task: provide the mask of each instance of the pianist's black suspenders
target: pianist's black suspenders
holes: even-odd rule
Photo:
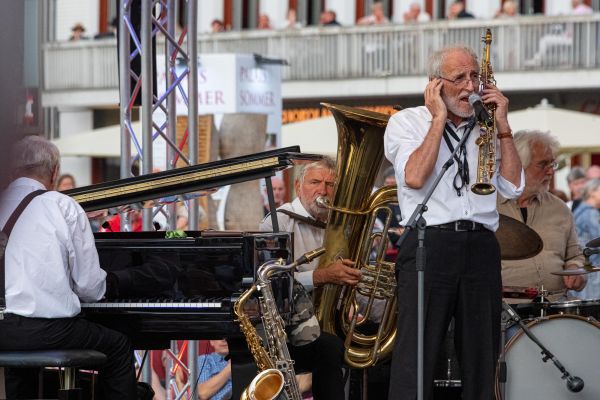
[[[32,192],[25,197],[9,218],[1,232],[0,239],[2,242],[0,248],[0,319],[3,319],[4,312],[6,308],[5,287],[5,256],[6,248],[10,234],[16,222],[24,210],[31,201],[34,198],[41,194],[46,192],[46,190],[37,190]]]

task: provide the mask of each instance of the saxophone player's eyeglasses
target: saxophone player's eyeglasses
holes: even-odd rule
[[[475,87],[479,86],[481,77],[481,75],[476,73],[473,73],[468,76],[462,76],[462,75],[453,80],[440,76],[438,77],[451,83],[456,86],[460,86],[467,85],[469,81],[471,81]]]

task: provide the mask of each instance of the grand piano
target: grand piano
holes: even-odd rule
[[[200,232],[188,232],[185,238],[165,239],[165,232],[121,232],[99,233],[95,237],[101,265],[108,273],[106,298],[102,302],[82,304],[82,316],[124,333],[131,338],[135,348],[142,349],[169,348],[169,340],[227,338],[233,363],[233,395],[238,396],[255,373],[255,366],[233,312],[233,304],[242,292],[254,281],[256,268],[267,260],[281,258],[291,262],[293,258],[292,234],[279,232],[265,233],[251,232],[204,231]],[[300,160],[318,160],[320,156],[300,153],[298,146],[259,153],[69,190],[64,193],[74,198],[87,211],[113,208],[125,205],[137,204],[142,206],[145,201],[228,185],[245,181],[265,178],[270,189],[270,177]],[[287,282],[283,279],[274,283],[282,313],[290,312],[286,297]],[[273,219],[275,214],[272,194],[269,198]]]

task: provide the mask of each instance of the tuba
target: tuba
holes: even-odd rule
[[[480,123],[480,136],[476,139],[476,143],[479,147],[478,157],[477,176],[476,182],[472,185],[471,190],[475,193],[481,195],[486,195],[494,193],[496,189],[491,182],[496,166],[496,144],[495,121],[495,104],[486,105],[488,113],[493,121],[491,125],[484,123]],[[490,62],[490,51],[492,39],[491,29],[487,29],[485,35],[482,39],[484,46],[480,69],[480,80],[479,93],[483,90],[487,84],[496,84]]]
[[[387,240],[387,230],[392,217],[388,204],[397,201],[396,186],[386,186],[371,195],[374,182],[383,157],[383,135],[389,119],[388,115],[338,105],[322,104],[331,111],[336,121],[338,133],[337,174],[335,192],[331,203],[322,198],[318,199],[319,204],[330,209],[323,245],[327,252],[320,258],[318,268],[324,268],[341,257],[352,259],[363,274],[361,281],[356,287],[327,284],[313,290],[315,313],[323,330],[341,337],[345,342],[345,362],[353,368],[367,368],[391,354],[396,333],[396,322],[397,316],[395,290],[396,284],[394,263],[383,261]],[[366,328],[374,303],[383,304],[383,315],[375,333]],[[384,231],[373,234],[373,228],[378,212],[387,213]],[[371,257],[374,242],[379,242],[379,248],[375,250],[376,256],[374,262]],[[362,319],[359,319],[359,299],[363,304]]]

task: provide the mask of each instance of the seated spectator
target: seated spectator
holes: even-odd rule
[[[76,41],[86,39],[88,38],[84,36],[85,28],[81,23],[76,23],[71,29],[72,34],[71,35],[69,39],[69,41]]]
[[[357,22],[358,25],[372,25],[387,24],[391,21],[385,16],[385,13],[383,3],[379,2],[374,2],[371,8],[371,14],[367,16],[360,18]]]
[[[76,185],[74,177],[70,174],[62,174],[58,179],[57,183],[57,187],[56,190],[59,191],[63,191],[75,188],[77,186]]]
[[[197,389],[199,399],[209,399],[213,400],[230,399],[232,390],[231,369],[231,360],[224,360],[229,353],[228,345],[226,340],[210,340],[210,344],[214,349],[213,353],[202,355],[198,357],[198,367],[199,375]]]
[[[257,29],[262,30],[268,30],[272,29],[269,16],[265,14],[261,14],[259,17],[258,22]]]
[[[302,24],[301,23],[297,21],[297,14],[295,9],[291,8],[289,8],[287,14],[287,19],[285,27],[285,29],[297,29],[302,28]]]
[[[550,31],[539,39],[538,51],[529,59],[524,62],[524,67],[538,67],[542,65],[549,53],[554,57],[560,58],[553,61],[567,62],[569,54],[572,50],[573,44],[573,33],[574,27],[570,22],[566,24],[557,24],[551,27]],[[571,15],[587,15],[593,13],[593,9],[588,6],[581,0],[572,0],[572,6]]]
[[[224,22],[218,19],[214,19],[211,23],[211,32],[214,33],[224,32],[225,31],[225,27]]]
[[[448,10],[448,14],[447,19],[450,20],[460,19],[467,18],[475,18],[473,14],[468,13],[465,9],[465,3],[462,1],[456,1],[451,4]]]
[[[496,13],[494,17],[497,18],[510,18],[518,16],[518,6],[516,2],[512,0],[506,0],[502,5],[501,9],[499,9]]]
[[[430,15],[426,12],[423,12],[419,3],[414,1],[410,6],[408,11],[403,14],[403,19],[405,23],[418,22],[429,22],[431,19]]]
[[[323,11],[320,16],[320,22],[319,20],[320,25],[325,26],[341,26],[341,25],[337,20],[337,16],[336,12],[330,9],[330,10]]]

